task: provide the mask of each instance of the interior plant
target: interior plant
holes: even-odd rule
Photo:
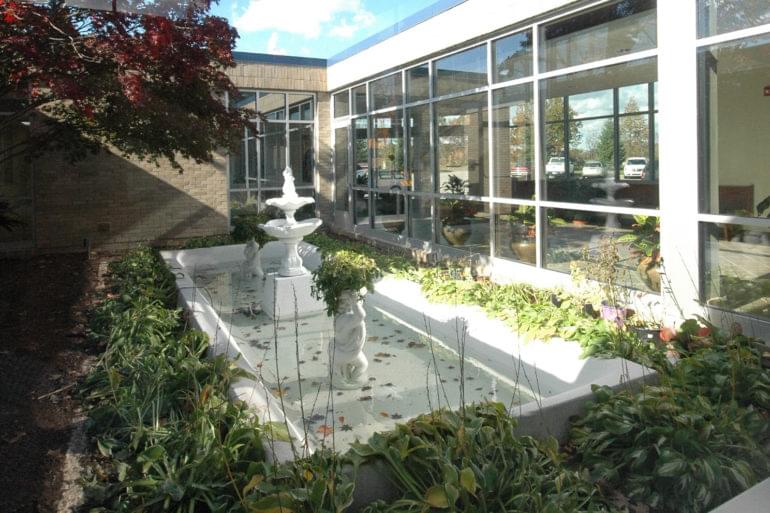
[[[375,281],[383,275],[373,258],[347,249],[325,253],[321,265],[313,273],[313,280],[312,293],[316,298],[324,301],[327,307],[327,314],[331,316],[339,313],[342,295],[348,291],[354,291],[358,296],[359,300],[363,299],[365,293],[373,291]]]
[[[536,216],[536,208],[531,205],[525,205],[521,204],[507,217],[511,227],[511,249],[517,256],[520,260],[533,263],[535,262]],[[553,215],[549,210],[546,218],[549,225],[550,226],[567,224],[564,220]]]
[[[641,278],[648,287],[655,292],[660,292],[661,288],[660,273],[661,268],[660,239],[660,218],[656,216],[634,215],[635,222],[632,226],[632,232],[621,236],[617,239],[619,243],[628,243],[639,259],[637,269]]]
[[[453,198],[441,199],[441,212],[442,234],[449,244],[456,246],[461,246],[466,243],[471,234],[471,225],[470,220],[477,212],[470,202]],[[453,195],[465,195],[468,186],[468,182],[453,174],[449,174],[447,181],[442,187],[442,192]]]

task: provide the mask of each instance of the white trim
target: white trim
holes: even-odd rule
[[[696,41],[697,48],[737,41],[747,38],[759,36],[770,36],[770,23],[753,27],[701,38]]]
[[[770,218],[760,217],[752,217],[752,218],[733,215],[700,214],[699,214],[697,217],[699,222],[717,224],[730,224],[748,226],[764,229],[770,229]]]

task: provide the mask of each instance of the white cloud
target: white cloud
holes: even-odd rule
[[[373,14],[367,11],[361,11],[354,14],[351,21],[346,18],[340,19],[336,25],[330,28],[329,33],[331,36],[344,38],[346,39],[350,38],[359,30],[374,24],[375,18]]]
[[[267,47],[267,53],[275,55],[285,55],[288,53],[285,49],[278,47],[278,38],[279,36],[277,32],[273,32],[268,40]]]
[[[362,0],[249,0],[249,4],[243,14],[235,18],[233,25],[243,34],[267,30],[297,34],[312,38],[320,36],[325,25],[332,24],[331,33],[340,37],[349,37],[359,29],[372,24],[375,18],[373,14],[365,9]]]

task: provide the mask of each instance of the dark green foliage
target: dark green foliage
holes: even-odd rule
[[[652,507],[657,511],[686,512],[707,511],[744,490],[770,473],[770,426],[767,421],[770,404],[770,372],[761,366],[759,353],[740,335],[726,343],[693,351],[675,366],[659,367],[661,386],[644,388],[641,393],[622,392],[614,394],[607,388],[595,388],[596,403],[589,406],[586,415],[574,424],[570,442],[575,455],[575,462],[590,469],[593,478],[608,487],[618,489],[633,502]]]
[[[257,243],[261,247],[274,239],[266,234],[258,225],[263,224],[271,220],[276,218],[277,213],[270,207],[259,212],[249,209],[243,209],[233,213],[232,220],[233,229],[231,234],[227,234],[198,237],[188,239],[182,247],[182,249],[192,249],[214,247],[218,246],[245,243],[254,238]]]
[[[232,222],[233,224],[232,239],[235,244],[247,242],[253,238],[261,248],[268,242],[274,239],[266,234],[258,225],[266,223],[274,218],[270,212],[264,211],[259,212],[243,211],[233,216]]]
[[[487,403],[466,408],[464,412],[438,411],[416,418],[388,433],[373,435],[366,444],[354,444],[352,451],[354,457],[364,460],[381,460],[388,467],[403,496],[392,504],[377,503],[366,509],[370,513],[414,513],[432,511],[495,513],[506,511],[527,512],[560,512],[608,511],[597,489],[582,472],[567,469],[563,464],[555,439],[538,440],[515,435],[516,422],[499,403]]]
[[[346,250],[342,250],[335,252],[326,252],[320,266],[313,273],[313,283],[312,292],[316,298],[325,301],[328,315],[334,315],[339,313],[340,299],[342,292],[348,290],[356,292],[362,298],[362,288],[373,293],[375,280],[381,278],[382,273],[374,260],[362,254]]]

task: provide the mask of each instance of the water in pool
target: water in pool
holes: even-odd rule
[[[343,390],[330,387],[329,348],[333,336],[332,319],[324,315],[275,322],[261,310],[262,279],[243,279],[238,268],[198,270],[193,279],[200,294],[209,300],[241,349],[242,355],[255,370],[270,395],[268,399],[279,404],[288,418],[301,432],[306,431],[310,442],[317,446],[324,445],[343,450],[355,439],[365,440],[374,432],[387,430],[400,422],[439,407],[458,408],[463,394],[466,402],[499,401],[508,406],[523,404],[533,399],[533,395],[510,379],[493,372],[470,359],[461,360],[457,340],[439,342],[428,336],[429,327],[410,327],[380,309],[366,306],[367,341],[364,349],[369,365],[364,383],[359,388]]]

